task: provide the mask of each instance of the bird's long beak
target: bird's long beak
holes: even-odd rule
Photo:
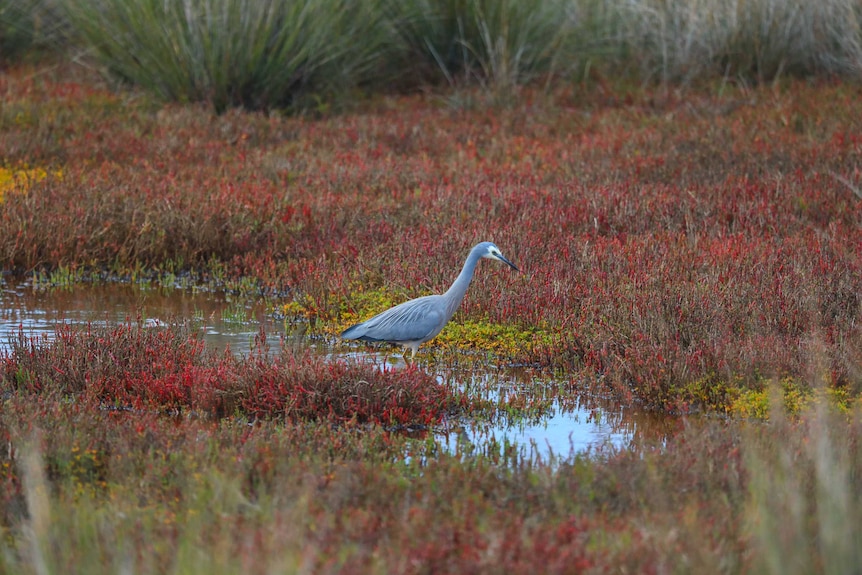
[[[498,254],[500,255],[496,256],[499,260],[503,262],[512,268],[516,271],[520,272],[519,268],[504,256],[502,254]]]

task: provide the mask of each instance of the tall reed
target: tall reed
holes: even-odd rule
[[[859,483],[862,472],[862,447],[859,442],[862,423],[858,409],[849,422],[846,414],[831,413],[823,405],[805,415],[800,422],[791,422],[776,409],[771,423],[776,429],[753,437],[747,449],[747,465],[750,475],[747,514],[748,528],[752,535],[756,572],[779,574],[823,573],[828,574],[855,573],[862,563],[862,494]]]
[[[862,5],[851,0],[825,0],[819,3],[799,0],[697,0],[689,2],[660,0],[636,0],[617,4],[624,29],[621,34],[645,77],[654,77],[664,81],[685,81],[695,78],[728,76],[767,82],[784,74],[809,75],[819,73],[842,73],[858,77],[862,63],[862,31],[859,26]]]

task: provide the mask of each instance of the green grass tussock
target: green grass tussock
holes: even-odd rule
[[[69,19],[112,73],[170,100],[211,102],[218,112],[229,106],[241,106],[248,109],[289,108],[311,101],[322,102],[340,94],[344,96],[374,76],[380,50],[386,40],[381,23],[381,12],[373,0],[354,2],[338,0],[284,2],[273,0],[184,0],[177,2],[163,2],[159,0],[77,0],[66,3]]]
[[[31,56],[35,53],[56,50],[59,46],[68,41],[69,25],[63,14],[60,0],[0,0],[0,68]]]
[[[419,63],[417,81],[432,82],[442,75],[451,85],[458,81],[476,81],[502,91],[562,71],[568,64],[565,42],[570,29],[568,2],[557,0],[538,2],[467,0],[389,0],[386,5],[392,26],[406,50],[404,56]]]

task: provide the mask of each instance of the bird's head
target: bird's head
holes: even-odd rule
[[[478,246],[483,250],[482,255],[483,258],[494,259],[503,262],[515,270],[520,271],[514,264],[503,255],[498,247],[493,242],[484,242]]]

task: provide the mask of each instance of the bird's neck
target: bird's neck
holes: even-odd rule
[[[458,276],[445,295],[447,302],[447,318],[451,318],[461,303],[471,282],[475,268],[481,256],[471,252]]]

